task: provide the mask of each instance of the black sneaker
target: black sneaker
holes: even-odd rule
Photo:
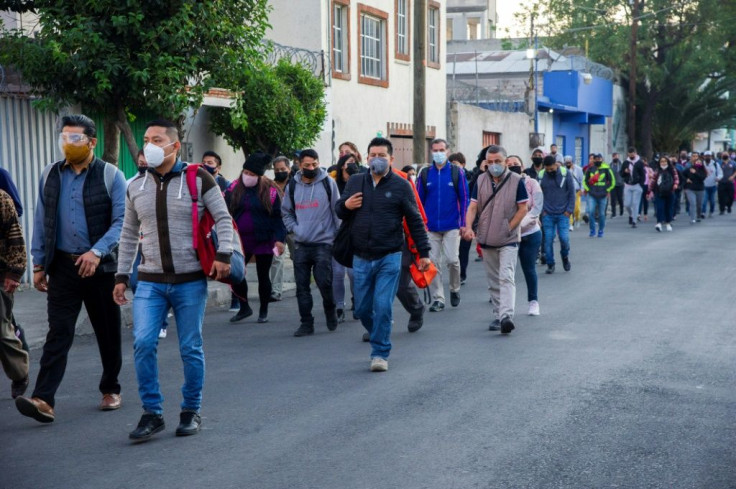
[[[500,328],[501,334],[507,334],[511,332],[515,327],[513,322],[509,317],[505,317],[501,320],[500,324]]]
[[[129,438],[135,442],[140,442],[149,440],[153,435],[165,429],[165,424],[163,416],[159,414],[155,414],[146,412],[142,416],[136,429],[129,434]]]
[[[232,317],[228,320],[232,323],[240,321],[244,319],[253,315],[253,311],[247,303],[242,304],[238,313]]]
[[[501,323],[499,319],[496,319],[490,323],[488,330],[491,331],[500,331],[500,323]]]
[[[569,272],[571,269],[571,264],[568,257],[566,257],[562,259],[563,263],[563,269],[567,272]]]
[[[547,268],[545,272],[547,274],[553,274],[555,270],[555,265],[553,264],[549,265],[547,265]]]
[[[314,333],[314,329],[313,324],[310,324],[302,323],[299,328],[295,331],[294,336],[296,337],[300,337],[308,335],[312,335]]]
[[[451,305],[453,307],[458,307],[461,301],[460,296],[458,292],[452,292],[450,293]]]
[[[629,225],[630,225],[634,224],[633,218],[630,216],[629,215],[628,221]]]
[[[431,312],[438,312],[444,310],[445,306],[444,303],[440,302],[441,301],[435,300],[428,310]]]
[[[239,300],[237,297],[233,296],[231,299],[231,303],[229,309],[230,312],[237,312],[240,308]]]
[[[362,341],[365,342],[369,342],[370,340],[370,334],[368,332],[364,332],[362,336]]]
[[[585,214],[583,214],[582,218],[585,223],[588,224],[590,220],[589,216],[586,212]]]
[[[407,326],[410,333],[413,333],[419,330],[423,325],[423,311],[419,312],[411,315]]]
[[[257,320],[257,323],[266,323],[269,321],[267,313],[260,313],[259,316]]]
[[[327,327],[329,331],[335,331],[337,327],[338,323],[338,317],[336,312],[337,311],[333,309],[331,312],[326,312],[326,321]]]
[[[180,422],[175,432],[175,436],[188,436],[196,434],[200,431],[202,421],[200,416],[197,412],[189,410],[185,410],[180,413]]]
[[[342,323],[346,321],[346,317],[345,313],[343,309],[337,309],[337,319],[338,323]]]

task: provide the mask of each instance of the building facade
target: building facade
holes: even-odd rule
[[[447,0],[447,7],[446,36],[448,41],[476,40],[496,38],[497,24],[496,0]]]
[[[326,69],[326,97],[328,113],[322,133],[314,146],[324,164],[336,161],[338,146],[346,140],[355,143],[362,152],[366,151],[368,142],[375,136],[388,137],[395,145],[396,166],[418,162],[412,161],[414,66],[415,60],[412,50],[414,34],[413,25],[415,2],[411,0],[366,0],[362,2],[351,0],[273,0],[269,21],[272,26],[266,37],[281,45],[309,50],[323,55]],[[445,7],[444,2],[429,0],[427,15],[426,121],[428,139],[444,136],[445,124]]]

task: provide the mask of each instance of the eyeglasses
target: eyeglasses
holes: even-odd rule
[[[83,142],[89,138],[86,135],[77,133],[61,133],[59,136],[59,140],[62,142],[67,142],[71,144],[79,144]]]

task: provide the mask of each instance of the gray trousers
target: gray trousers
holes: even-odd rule
[[[639,208],[643,191],[640,185],[624,185],[624,208],[635,223],[639,214]]]

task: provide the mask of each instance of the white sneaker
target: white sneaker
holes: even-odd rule
[[[655,226],[655,230],[658,232],[661,232],[662,230],[662,225],[659,223],[658,222]]]
[[[161,329],[158,336],[161,339],[163,339],[167,337],[167,330],[165,329]]]
[[[569,231],[574,231],[574,226],[571,224],[569,227]]]
[[[539,316],[540,314],[540,309],[538,301],[530,301],[529,304],[529,310],[528,315],[531,316]]]
[[[670,224],[666,224],[666,228],[665,228],[667,232],[672,232],[673,230],[672,226]]]
[[[374,357],[371,359],[371,363],[370,370],[373,372],[386,372],[388,369],[388,363],[385,359],[378,357]]]

